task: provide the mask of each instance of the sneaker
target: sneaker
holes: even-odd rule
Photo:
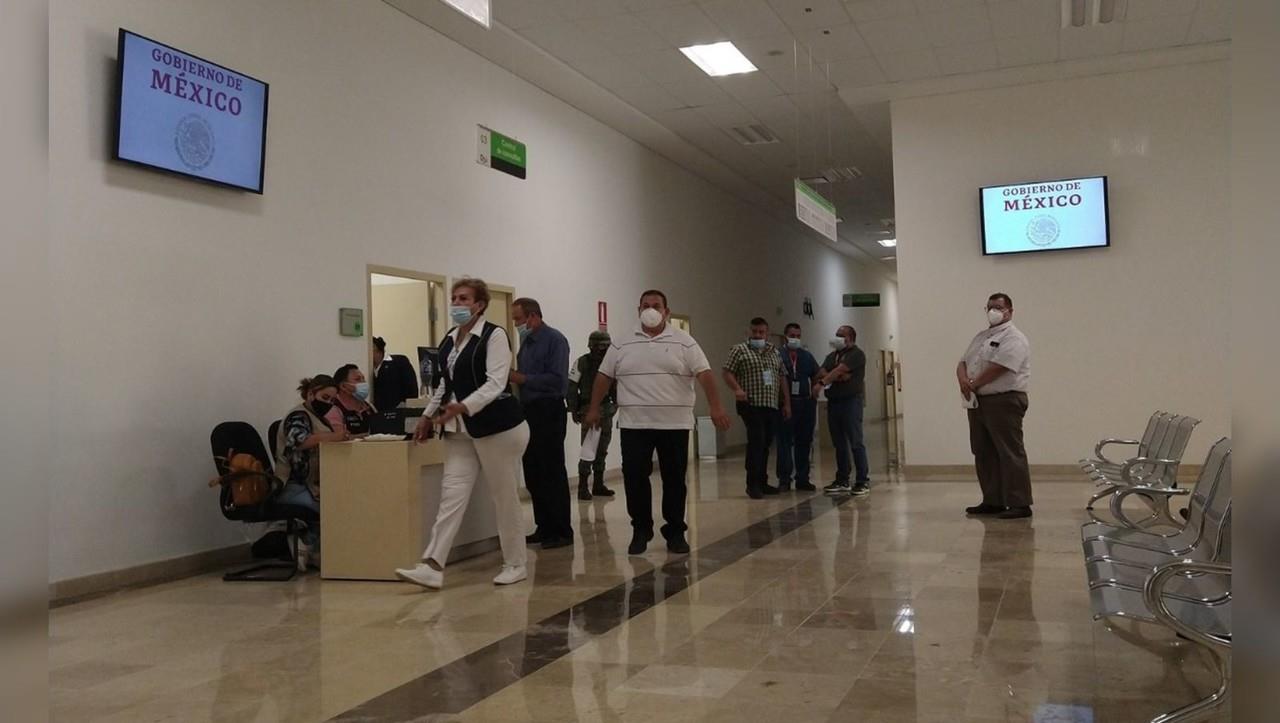
[[[1000,519],[1013,519],[1028,518],[1032,516],[1032,511],[1030,507],[1011,507],[1003,512],[1001,512],[996,516]]]
[[[683,534],[667,537],[667,548],[669,552],[680,554],[685,554],[690,551],[690,547]]]
[[[840,495],[849,494],[851,491],[851,487],[848,481],[836,481],[823,488],[824,494],[831,495]]]
[[[639,555],[644,554],[647,548],[647,543],[654,537],[651,531],[645,533],[635,529],[631,542],[628,547],[628,555]]]
[[[816,491],[817,488],[812,484],[808,482],[798,482],[795,486],[795,491],[800,491],[809,492]]]
[[[507,585],[516,583],[527,579],[527,568],[524,566],[515,566],[503,565],[501,572],[493,579],[494,585]]]
[[[616,492],[606,487],[602,484],[593,487],[591,492],[594,496],[605,497],[613,497]]]
[[[443,577],[443,571],[434,569],[424,561],[411,569],[396,569],[395,574],[400,579],[428,589],[438,590],[442,587]]]
[[[869,484],[865,482],[859,482],[854,484],[851,490],[851,494],[856,497],[859,496],[864,496],[870,493],[870,489]]]
[[[1004,512],[1006,508],[999,505],[991,505],[984,503],[977,505],[964,508],[967,515],[989,515],[998,514]]]
[[[296,543],[296,556],[295,558],[297,571],[304,573],[307,571],[310,562],[311,550],[311,546],[299,539]]]

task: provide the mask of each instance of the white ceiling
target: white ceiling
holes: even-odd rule
[[[676,161],[708,176],[708,159],[687,157],[668,135],[618,122],[616,108],[592,110],[602,99],[580,89],[562,94],[547,84],[567,90],[567,79],[548,80],[548,69],[534,70],[528,62],[512,62],[521,52],[503,46],[518,38],[531,43],[603,89],[718,163],[712,179],[756,203],[766,196],[777,214],[792,212],[792,178],[818,175],[823,168],[855,166],[864,178],[817,188],[837,203],[843,251],[879,260],[890,253],[877,245],[883,220],[893,216],[892,153],[887,99],[905,87],[937,89],[949,79],[990,77],[993,84],[1069,62],[1094,71],[1098,59],[1160,53],[1179,46],[1218,43],[1229,35],[1229,0],[1117,0],[1116,22],[1103,26],[1062,28],[1062,0],[539,0],[493,0],[493,28],[488,35],[458,23],[439,0],[385,0],[391,4],[558,95]],[[732,40],[760,70],[753,74],[709,78],[679,52],[679,46]],[[745,147],[727,133],[728,127],[761,123],[780,138],[776,144]],[[737,176],[737,182],[725,184],[725,170]]]

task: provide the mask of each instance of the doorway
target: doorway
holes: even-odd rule
[[[386,344],[386,360],[402,356],[415,371],[416,387],[405,401],[407,405],[421,404],[426,380],[421,378],[421,349],[435,348],[443,337],[447,321],[444,276],[393,267],[369,265],[367,269],[367,300],[369,311],[368,367],[372,381],[376,374],[373,363],[375,337],[381,338]],[[373,404],[378,404],[375,382]]]
[[[899,452],[900,447],[897,420],[900,415],[899,406],[899,395],[902,389],[901,382],[901,367],[895,351],[882,349],[880,353],[881,357],[881,381],[883,393],[883,409],[886,433],[887,459],[890,467],[896,467],[900,465]]]

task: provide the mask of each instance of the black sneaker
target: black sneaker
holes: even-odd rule
[[[856,497],[859,496],[864,496],[870,493],[870,488],[868,482],[857,482],[852,486],[851,494]]]
[[[851,487],[848,481],[836,481],[826,486],[823,490],[824,494],[831,495],[843,495],[851,493]]]
[[[690,551],[690,547],[683,534],[667,538],[667,548],[669,552],[680,554],[685,554]]]
[[[644,554],[647,548],[647,544],[653,537],[652,531],[646,532],[635,530],[633,533],[633,537],[628,547],[628,555],[639,555]]]
[[[795,488],[796,491],[802,491],[809,492],[816,491],[817,488],[812,484],[807,482],[800,483],[796,483]]]

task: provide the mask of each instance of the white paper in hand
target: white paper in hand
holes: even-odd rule
[[[967,399],[962,396],[962,408],[967,409],[976,409],[978,406],[978,398],[976,393],[970,395]]]
[[[595,460],[601,435],[601,427],[590,428],[582,442],[580,456],[581,461],[591,462]]]

